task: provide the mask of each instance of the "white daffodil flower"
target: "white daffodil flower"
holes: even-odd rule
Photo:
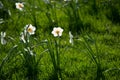
[[[55,37],[60,36],[62,36],[63,29],[59,27],[57,27],[53,28],[53,31],[51,32]]]
[[[22,11],[24,7],[23,3],[18,3],[20,2],[16,3],[15,3],[17,10],[18,8],[21,12]]]
[[[6,34],[6,32],[1,32],[1,44],[4,45],[8,42],[5,40]]]
[[[26,33],[27,32],[31,35],[35,34],[36,27],[35,27],[30,24],[28,25],[26,25],[24,33],[25,32]]]
[[[35,33],[36,27],[35,27],[30,24],[28,26],[27,24],[24,28],[24,30],[21,34],[20,39],[21,40],[25,43],[30,41],[29,40],[30,35],[36,34]]]
[[[73,36],[70,30],[69,33],[69,39],[70,37],[69,41],[73,46]]]

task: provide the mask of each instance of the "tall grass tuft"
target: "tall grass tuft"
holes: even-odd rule
[[[92,42],[94,43],[95,49],[96,50],[93,50],[89,43],[89,40],[85,37],[83,35],[84,43],[84,44],[87,50],[87,52],[89,56],[89,57],[93,62],[96,66],[96,75],[95,80],[105,80],[105,76],[104,76],[101,62],[99,49],[95,40],[93,39],[92,38],[90,35],[87,35]]]
[[[70,31],[74,32],[75,33],[80,33],[83,29],[83,24],[80,14],[80,6],[79,1],[76,1],[73,0],[69,1],[64,4],[67,4],[63,7],[65,8],[64,11],[67,16],[68,16],[69,30]]]
[[[60,58],[61,51],[60,48],[60,36],[62,36],[63,29],[59,27],[57,28],[55,27],[52,32],[52,33],[56,38],[52,41],[53,40],[48,40],[48,41],[47,45],[48,49],[52,62],[54,70],[53,72],[52,79],[59,80],[63,79],[62,78],[62,76],[60,64],[61,63]]]
[[[62,75],[60,65],[60,53],[61,55],[60,50],[60,45],[59,38],[57,39],[55,39],[53,43],[51,40],[48,40],[47,47],[48,45],[48,50],[52,61],[53,67],[54,69],[53,74],[51,78],[53,79],[57,79],[56,80],[62,79]]]

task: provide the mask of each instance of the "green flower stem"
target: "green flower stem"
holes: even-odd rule
[[[54,68],[55,71],[56,69],[56,65],[55,56],[54,52],[52,48],[52,43],[51,45],[50,41],[46,44],[48,44],[48,47],[50,55]]]
[[[85,41],[85,43],[84,43],[88,51],[88,53],[90,56],[90,57],[96,65],[97,70],[96,79],[94,80],[102,80],[100,79],[104,80],[104,76],[102,72],[103,72],[102,69],[99,55],[99,50],[97,45],[95,41],[95,46],[96,52],[93,51],[93,50],[88,42],[84,36],[83,37]],[[94,54],[96,53],[96,57],[97,56],[96,58]]]
[[[59,38],[55,41],[56,45],[56,51],[57,63],[57,69],[59,70],[57,70],[60,78],[62,79],[62,76],[60,66],[60,37],[57,37]]]
[[[94,53],[89,44],[87,40],[83,37],[85,41],[85,45],[87,49],[89,52],[88,52],[91,57],[91,58],[96,64],[97,66],[98,64],[98,63],[94,55]]]
[[[54,69],[54,76],[53,77],[57,80],[62,79],[62,76],[60,66],[60,39],[58,36],[54,41],[54,46],[53,43],[49,40],[47,44],[48,49],[52,62]]]

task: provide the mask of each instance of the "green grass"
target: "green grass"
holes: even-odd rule
[[[120,78],[119,73],[120,75],[120,27],[119,18],[117,19],[116,17],[120,17],[119,0],[117,0],[109,2],[109,0],[101,0],[98,2],[95,0],[86,1],[82,0],[78,0],[79,2],[75,4],[75,0],[71,0],[70,2],[65,2],[61,0],[56,0],[47,4],[42,0],[23,0],[20,2],[24,2],[24,6],[23,11],[16,9],[15,4],[17,1],[12,0],[8,2],[8,0],[3,0],[5,1],[0,0],[4,4],[3,8],[0,8],[0,19],[3,19],[4,23],[0,23],[0,32],[6,32],[5,40],[7,41],[7,44],[3,45],[0,42],[0,80],[57,80],[61,78],[61,76],[63,80],[119,80]],[[20,39],[20,34],[24,29],[26,24],[31,24],[36,27],[35,35],[30,35],[30,43],[23,43]],[[54,37],[51,33],[54,27],[60,27],[64,29],[62,36],[58,38],[60,42],[58,43],[57,37]],[[74,37],[74,43],[73,45],[69,43],[69,31],[71,31]],[[11,15],[6,12],[10,9]],[[116,10],[115,12],[116,16],[112,13],[114,13],[112,9]],[[30,55],[31,51],[32,51],[34,55]],[[24,50],[27,49],[27,51]],[[54,62],[55,59],[55,64]]]

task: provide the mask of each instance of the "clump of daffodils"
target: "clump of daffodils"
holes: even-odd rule
[[[24,4],[19,2],[17,3],[15,3],[17,10],[18,8],[21,12],[23,10],[24,6]]]
[[[5,40],[6,34],[6,32],[1,32],[1,44],[4,45],[8,42]]]
[[[63,29],[59,27],[54,27],[52,32],[51,33],[55,36],[53,37],[62,36]]]
[[[25,43],[30,41],[29,40],[30,35],[34,35],[35,33],[36,27],[31,25],[30,23],[28,26],[27,24],[24,28],[24,30],[21,34],[21,35],[20,39]]]

